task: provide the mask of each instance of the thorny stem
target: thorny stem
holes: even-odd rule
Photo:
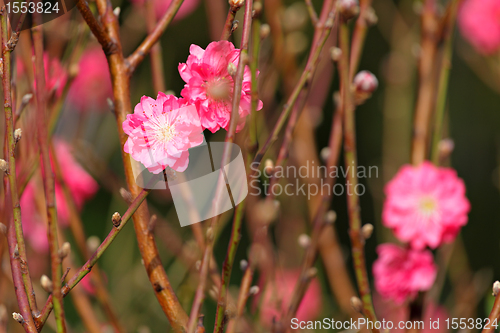
[[[435,82],[434,78],[435,68],[435,62],[437,50],[436,39],[437,22],[435,10],[435,0],[426,0],[423,5],[420,60],[419,63],[419,86],[418,97],[415,110],[414,130],[412,146],[411,161],[413,165],[418,165],[425,160],[427,152],[429,127],[434,103],[435,93]]]
[[[355,108],[351,92],[351,83],[349,75],[349,29],[346,23],[340,23],[339,42],[342,54],[339,64],[339,71],[341,86],[341,102],[344,114],[344,149],[345,165],[353,170],[357,169],[356,142],[355,119]],[[361,233],[361,222],[359,197],[354,190],[347,196],[349,223],[349,230],[355,274],[357,283],[363,306],[363,314],[370,320],[376,322],[376,317],[373,306],[368,278],[364,252],[364,239]],[[356,188],[358,181],[357,176],[355,172],[349,172],[346,177],[346,181],[352,188]],[[379,333],[378,329],[374,328],[372,332]]]
[[[16,265],[12,265],[13,275],[15,271],[21,274],[20,284],[16,286],[16,294],[21,308],[20,298],[24,293],[27,298],[28,304],[27,312],[21,313],[30,326],[32,322],[32,312],[36,315],[38,311],[34,292],[28,268],[26,251],[22,228],[21,213],[17,183],[16,172],[15,148],[16,144],[14,136],[14,116],[12,110],[13,105],[11,87],[11,50],[8,49],[7,44],[9,40],[8,33],[8,14],[4,5],[0,10],[1,29],[2,35],[1,42],[2,46],[3,70],[2,82],[3,86],[5,121],[5,136],[4,157],[8,165],[8,169],[4,178],[5,192],[9,197],[9,201],[12,206],[12,220],[10,224],[9,229],[15,230],[15,243],[9,243],[9,247],[13,247],[17,246],[19,254],[15,260],[10,262]]]
[[[63,287],[61,292],[63,296],[67,296],[70,291],[89,273],[107,248],[109,247],[120,231],[121,231],[132,216],[140,206],[150,192],[151,190],[143,189],[130,205],[129,207],[122,217],[120,225],[113,228],[105,239],[98,248],[87,261],[79,270]],[[47,319],[53,307],[52,294],[48,299],[43,309],[39,318],[41,325],[39,329],[40,331]]]
[[[231,153],[231,144],[234,140],[234,137],[239,117],[239,110],[243,80],[245,66],[247,65],[248,51],[248,47],[251,31],[253,0],[246,0],[241,44],[240,47],[240,55],[238,63],[237,72],[234,79],[234,88],[233,92],[231,117],[228,131],[226,135],[224,148],[221,163],[221,171],[228,164]],[[224,314],[226,299],[226,292],[229,285],[229,279],[236,250],[239,243],[238,231],[241,227],[241,217],[243,208],[238,208],[240,214],[236,214],[233,224],[234,227],[230,243],[234,243],[234,252],[229,251],[224,264],[221,287],[219,297],[219,302],[217,310],[214,332],[221,332],[223,328]],[[200,272],[200,281],[197,289],[190,316],[188,333],[194,332],[195,326],[201,306],[204,300],[205,287],[211,254],[213,250],[214,236],[218,221],[218,217],[213,217],[211,221],[211,235],[207,235],[207,242]],[[214,198],[214,206],[217,205],[223,186],[217,186]]]
[[[61,291],[62,260],[59,254],[57,213],[55,203],[55,181],[51,166],[49,151],[49,137],[47,131],[47,121],[45,87],[45,74],[43,56],[43,44],[42,25],[39,24],[32,28],[35,58],[36,96],[37,113],[38,133],[38,140],[40,152],[40,164],[42,167],[43,180],[47,213],[48,229],[48,236],[51,267],[51,271],[53,286],[54,311],[55,315],[57,332],[62,333],[66,332],[65,320],[63,303]],[[41,15],[34,15],[35,24],[40,23]]]
[[[444,41],[443,53],[439,77],[439,83],[437,95],[437,99],[435,113],[435,126],[432,143],[432,162],[437,165],[439,162],[439,143],[442,138],[443,123],[446,105],[449,78],[453,48],[453,30],[456,18],[458,7],[460,0],[452,0],[449,5],[447,15],[444,21],[444,29],[442,38]]]
[[[158,41],[174,17],[184,0],[173,0],[170,4],[167,10],[156,26],[149,34],[146,38],[132,54],[125,60],[128,71],[128,75],[129,74],[133,73],[137,66],[142,62],[144,58],[151,49]]]

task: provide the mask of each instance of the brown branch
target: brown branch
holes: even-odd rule
[[[166,12],[157,24],[153,30],[139,46],[131,55],[127,57],[126,61],[128,73],[129,74],[133,73],[138,65],[142,62],[144,58],[151,49],[157,42],[164,32],[174,17],[184,0],[173,0],[170,4]]]
[[[237,27],[236,21],[235,20],[235,16],[242,6],[242,2],[236,1],[237,4],[233,5],[230,4],[230,6],[223,29],[220,40],[229,40],[229,39],[231,35]],[[229,3],[233,2],[235,1],[229,1],[231,2]]]
[[[494,304],[490,313],[488,317],[489,321],[489,325],[486,325],[482,331],[482,333],[491,333],[496,331],[496,327],[500,318],[500,302],[499,283],[497,280],[493,285],[493,293],[495,297],[495,299]]]
[[[51,271],[53,286],[54,309],[58,333],[65,333],[66,329],[63,304],[61,291],[62,263],[61,257],[59,253],[58,236],[57,237],[58,224],[57,213],[55,203],[55,181],[51,166],[49,151],[49,138],[47,130],[47,123],[45,85],[45,74],[43,56],[43,34],[41,22],[41,15],[33,15],[35,24],[38,24],[32,30],[35,58],[36,95],[38,134],[38,140],[40,152],[40,164],[42,167],[43,180],[47,213],[48,227],[48,236],[51,267]]]
[[[109,55],[117,52],[118,50],[116,43],[112,40],[101,25],[94,16],[88,5],[87,0],[77,0],[76,5],[82,16],[88,25],[94,35],[98,41],[101,45],[106,55]]]
[[[111,74],[117,124],[126,179],[130,193],[136,198],[142,190],[137,184],[133,173],[131,157],[123,151],[127,137],[123,130],[122,125],[128,114],[132,112],[130,97],[129,75],[133,64],[137,65],[144,57],[144,52],[154,44],[168,24],[182,2],[182,0],[173,1],[162,20],[158,24],[154,33],[148,36],[146,40],[131,57],[128,66],[123,56],[121,49],[118,20],[113,12],[110,1],[98,0],[97,5],[105,27],[110,37],[116,41],[119,51],[108,56],[108,62]],[[140,251],[151,285],[160,304],[175,332],[186,331],[188,318],[171,287],[169,280],[163,267],[153,235],[147,231],[150,218],[147,204],[143,203],[138,208],[133,217],[135,231]]]

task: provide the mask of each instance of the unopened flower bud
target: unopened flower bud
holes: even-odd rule
[[[355,89],[357,92],[366,93],[371,93],[375,91],[377,89],[378,85],[378,81],[376,77],[371,72],[364,70],[358,73],[355,77],[353,82]]]
[[[364,239],[366,240],[370,238],[373,232],[374,227],[373,226],[373,225],[369,223],[362,226],[364,227],[361,228],[361,232]]]
[[[127,203],[131,203],[133,200],[132,196],[130,192],[124,188],[120,188],[119,192],[122,197]]]
[[[113,11],[114,15],[118,18],[120,14],[121,10],[121,9],[120,7],[116,7]]]
[[[260,28],[260,35],[261,39],[264,39],[269,36],[270,32],[270,26],[267,24],[262,24]]]
[[[237,70],[236,65],[234,63],[230,62],[229,61],[227,68],[228,73],[230,76],[234,76],[236,74]]]
[[[230,7],[234,10],[234,9],[238,9],[242,7],[245,1],[243,0],[229,0],[228,2]]]
[[[340,48],[336,47],[332,47],[330,50],[331,59],[336,62],[339,61],[342,55],[342,50]]]
[[[70,253],[71,251],[71,247],[70,243],[66,242],[64,242],[58,252],[60,258],[63,259],[67,257]]]
[[[244,271],[248,268],[248,261],[246,260],[241,260],[240,263],[240,268],[243,272]]]
[[[229,304],[228,304],[226,309],[224,313],[225,317],[225,318],[230,319],[234,318],[236,316],[237,310],[235,305],[231,303]]]
[[[359,11],[359,4],[358,0],[339,0],[338,3],[338,8],[340,13],[344,19],[344,20],[348,20],[358,15]]]
[[[255,295],[259,293],[260,289],[258,286],[253,286],[249,288],[249,294],[251,295]]]
[[[195,263],[195,266],[196,270],[200,270],[201,266],[201,260],[197,260]]]
[[[357,297],[353,296],[350,300],[351,305],[354,310],[360,313],[362,313],[362,311],[363,305],[361,300]]]
[[[311,243],[311,238],[306,234],[301,234],[298,238],[298,243],[301,247],[305,249],[309,247]]]
[[[209,227],[206,232],[206,235],[207,241],[213,241],[214,237],[214,233],[212,228],[210,227]]]
[[[325,223],[329,224],[333,224],[336,220],[337,219],[337,215],[335,211],[331,210],[325,214]]]
[[[40,281],[42,287],[46,292],[51,293],[52,293],[53,289],[53,284],[49,277],[45,276],[47,275],[42,275]]]
[[[448,138],[441,140],[438,145],[438,149],[440,158],[442,159],[446,158],[450,156],[454,149],[454,142],[452,139]]]
[[[310,268],[306,271],[307,280],[308,279],[312,279],[317,276],[318,271],[317,268],[313,267],[312,267]]]
[[[493,285],[493,296],[497,297],[496,296],[500,293],[500,281],[495,281]]]
[[[320,152],[320,156],[322,161],[325,163],[327,162],[329,158],[331,153],[331,149],[328,147],[324,147]]]
[[[88,238],[86,244],[87,242],[87,247],[90,252],[93,253],[95,252],[101,243],[100,238],[96,236],[92,236]]]
[[[118,228],[120,226],[121,222],[121,215],[117,212],[115,212],[112,216],[112,222],[114,226],[114,227]]]
[[[7,319],[7,309],[5,305],[4,304],[0,304],[0,323],[4,323]]]
[[[29,94],[25,94],[22,98],[21,103],[24,104],[28,104],[31,100],[33,98],[33,94],[31,93],[27,93]]]
[[[268,177],[272,175],[274,170],[274,164],[272,160],[270,159],[266,159],[265,162],[264,171],[265,173]]]
[[[5,236],[7,233],[7,226],[5,224],[1,223],[0,224],[0,233],[4,234]]]
[[[0,171],[7,172],[8,170],[8,164],[4,159],[0,159]]]
[[[368,7],[366,10],[365,15],[365,20],[368,25],[373,25],[377,24],[378,20],[378,16],[376,15],[375,11],[372,7]]]
[[[16,145],[20,140],[22,135],[22,131],[21,128],[19,128],[14,131],[14,138]]]
[[[19,255],[19,247],[17,243],[14,249],[14,255],[15,257],[19,257],[20,253]]]
[[[25,322],[25,321],[22,315],[18,313],[14,312],[12,315],[13,319],[22,324]]]

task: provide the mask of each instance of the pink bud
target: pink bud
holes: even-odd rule
[[[364,70],[355,75],[354,82],[353,81],[356,91],[364,93],[371,93],[377,89],[378,85],[378,81],[374,74],[368,71]]]

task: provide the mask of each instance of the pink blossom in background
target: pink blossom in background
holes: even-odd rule
[[[46,223],[46,213],[43,184],[39,174],[33,177],[26,187],[21,198],[20,202],[22,210],[23,224],[23,229],[26,237],[34,249],[40,251],[47,251],[48,247]],[[54,143],[63,179],[71,194],[76,205],[79,210],[83,207],[83,204],[95,194],[98,188],[97,182],[75,161],[71,154],[70,148],[67,143],[57,140]],[[69,213],[64,194],[61,186],[56,180],[55,191],[58,219],[59,223],[63,226],[67,226],[69,219]]]
[[[382,217],[384,225],[392,229],[397,237],[404,242],[409,242],[415,249],[421,249],[427,246],[435,248],[444,242],[452,241],[458,233],[461,227],[467,223],[470,206],[469,202],[465,195],[465,185],[452,168],[439,168],[427,161],[417,167],[407,165],[403,166],[396,175],[385,187],[386,199],[384,203]]]
[[[205,50],[194,44],[190,46],[190,53],[186,63],[181,63],[178,68],[181,77],[186,83],[180,95],[196,105],[202,127],[209,130],[213,133],[221,128],[228,129],[231,115],[234,84],[232,76],[227,72],[228,64],[232,63],[237,67],[239,60],[240,50],[235,48],[233,44],[227,41],[211,42]],[[241,100],[238,112],[240,116],[237,127],[237,131],[241,130],[244,126],[246,116],[250,114],[251,108],[251,77],[250,68],[246,66],[244,72]],[[263,108],[260,100],[257,109]]]
[[[187,168],[189,161],[189,154],[188,149],[199,145],[203,142],[203,133],[195,106],[187,104],[185,100],[159,92],[156,100],[146,96],[142,97],[140,102],[136,106],[133,114],[128,115],[123,124],[124,131],[129,137],[124,146],[124,151],[132,155],[135,160],[141,162],[151,172],[158,174],[168,166],[176,171],[183,172]]]
[[[173,21],[183,20],[182,19],[190,14],[199,6],[200,0],[185,0],[181,5],[174,18]],[[166,12],[172,1],[173,0],[153,0],[153,4],[156,15],[157,20],[161,19]],[[130,0],[133,4],[139,7],[143,7],[146,0]]]
[[[500,47],[500,0],[465,0],[462,5],[459,12],[458,21],[462,35],[476,48],[478,52],[485,54],[491,54],[496,52]]]
[[[290,303],[295,286],[298,282],[300,275],[300,270],[281,270],[276,273],[276,278],[274,283],[269,283],[263,292],[262,303],[260,310],[260,316],[264,325],[270,327],[274,320],[279,320],[283,313],[286,312]],[[322,310],[322,293],[320,285],[316,277],[311,282],[299,306],[295,317],[300,321],[306,321],[313,320],[319,316]]]
[[[68,80],[68,75],[67,71],[63,68],[60,62],[57,58],[53,58],[49,57],[48,53],[44,53],[44,59],[45,81],[46,90],[50,92],[54,92],[56,97],[61,97]],[[27,74],[24,65],[24,64],[20,58],[17,58],[17,72],[18,78],[20,78]],[[36,82],[34,82],[34,89],[36,89]]]
[[[70,106],[75,108],[80,111],[109,111],[107,99],[113,97],[113,93],[107,60],[101,48],[91,48],[84,53],[79,63],[79,68],[78,73],[72,84],[68,95],[68,99]]]
[[[424,291],[429,290],[432,286],[436,277],[437,269],[431,252],[427,250],[419,251],[410,248],[406,249],[394,244],[382,244],[377,247],[378,258],[373,265],[374,284],[377,291],[382,297],[393,300],[397,304],[402,304],[405,300],[414,298],[419,291]]]

